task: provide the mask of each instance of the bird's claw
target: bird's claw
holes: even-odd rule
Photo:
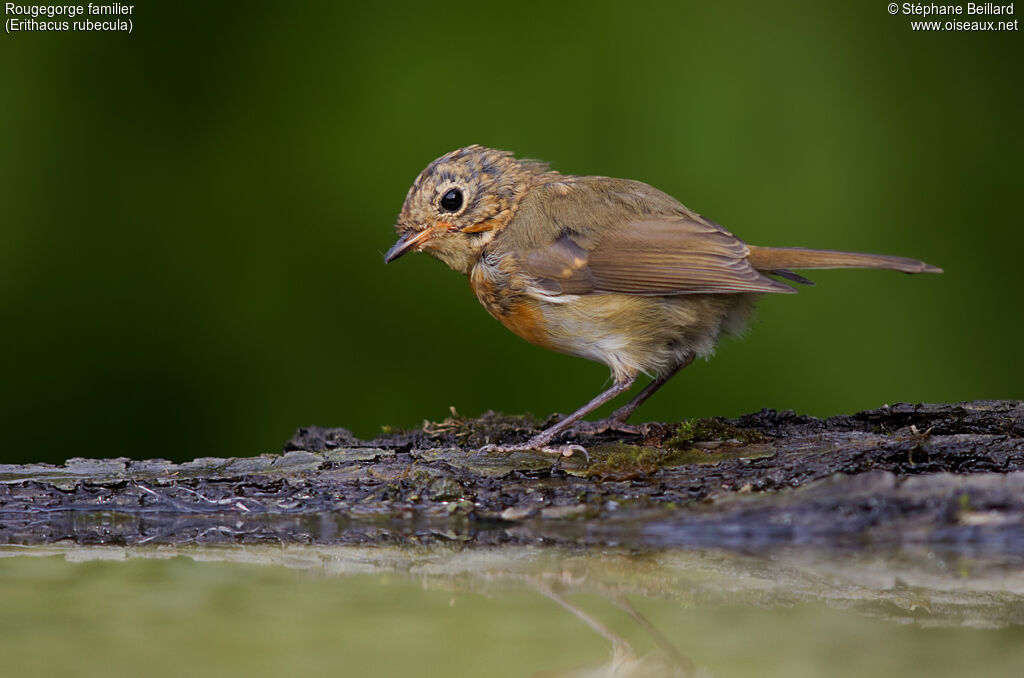
[[[638,425],[627,424],[626,421],[610,418],[600,420],[591,422],[582,421],[574,425],[572,429],[575,433],[590,436],[598,435],[612,431],[625,434],[638,435],[643,433],[642,427]]]
[[[564,457],[571,457],[574,453],[578,452],[582,454],[587,463],[589,463],[589,455],[585,447],[577,444],[567,444],[565,445],[547,446],[541,449],[543,452],[559,454]]]

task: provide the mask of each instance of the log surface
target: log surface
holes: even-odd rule
[[[758,549],[789,545],[912,545],[1024,558],[1024,401],[978,401],[954,404],[897,405],[824,419],[766,410],[731,420],[718,418],[645,426],[639,435],[608,434],[579,440],[589,448],[590,460],[541,454],[480,452],[483,444],[524,440],[541,424],[528,418],[488,414],[475,420],[458,417],[363,442],[344,429],[301,428],[279,454],[244,458],[200,458],[190,462],[70,459],[63,465],[0,465],[0,544],[39,544],[68,540],[81,544],[114,544],[242,542],[360,543],[452,540],[488,544],[528,543]]]

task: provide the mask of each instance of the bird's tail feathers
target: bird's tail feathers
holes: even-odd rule
[[[756,269],[764,271],[775,271],[789,269],[869,268],[894,270],[910,274],[919,273],[942,273],[942,269],[914,259],[895,256],[799,248],[776,248],[749,246],[750,252],[747,258]]]

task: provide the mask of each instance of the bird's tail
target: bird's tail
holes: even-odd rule
[[[894,256],[798,248],[776,248],[749,246],[748,261],[757,269],[764,271],[782,271],[788,269],[868,268],[894,270],[910,274],[917,273],[942,273],[942,269],[914,259]]]

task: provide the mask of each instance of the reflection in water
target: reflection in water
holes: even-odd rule
[[[1024,660],[1024,572],[1019,563],[933,552],[891,554],[782,551],[753,557],[718,551],[642,551],[518,547],[480,548],[453,543],[419,547],[295,545],[228,547],[0,547],[0,562],[0,649],[5,675],[58,676],[73,664],[79,677],[110,676],[113,661],[124,675],[170,676],[387,675],[731,676],[764,675],[809,676],[1020,675]]]
[[[688,678],[695,675],[693,662],[679,652],[677,648],[623,597],[613,601],[646,631],[657,644],[660,651],[638,656],[632,645],[625,639],[577,606],[571,603],[538,580],[533,580],[534,587],[541,593],[565,608],[611,644],[613,653],[607,663],[564,670],[543,672],[534,676],[590,677],[655,678]]]

